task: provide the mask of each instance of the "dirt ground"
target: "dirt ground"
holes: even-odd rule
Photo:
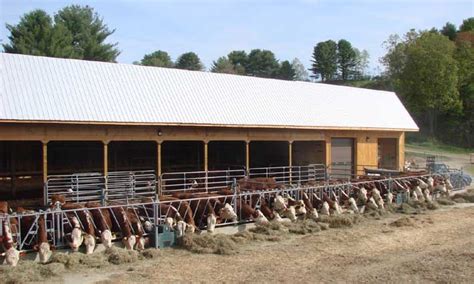
[[[241,246],[237,255],[194,254],[180,249],[164,249],[156,259],[98,269],[90,269],[73,273],[68,272],[63,278],[54,278],[47,282],[86,283],[121,283],[182,282],[186,281],[201,282],[370,282],[440,282],[471,283],[474,278],[474,207],[471,203],[458,205],[416,215],[405,215],[395,214],[378,220],[370,219],[365,220],[351,228],[331,229],[303,236],[293,235],[288,239],[278,242],[257,242]]]

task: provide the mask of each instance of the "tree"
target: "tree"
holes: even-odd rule
[[[294,58],[291,64],[294,71],[295,71],[295,75],[294,80],[299,81],[309,81],[309,77],[308,72],[307,72],[305,67],[304,66],[298,58]]]
[[[349,79],[349,77],[353,72],[356,65],[356,54],[350,42],[346,40],[342,39],[337,43],[337,61],[339,72],[340,70],[342,80],[345,81]]]
[[[246,52],[242,50],[243,51],[234,51],[230,52],[227,56],[229,60],[233,65],[236,72],[236,74],[244,75],[247,74],[246,67],[247,69],[248,63],[248,56]]]
[[[354,48],[354,50],[356,57],[355,61],[355,65],[353,73],[355,79],[359,79],[363,78],[366,74],[366,70],[368,69],[369,65],[369,60],[370,56],[367,50],[364,50],[360,51],[356,48]]]
[[[460,108],[460,104],[459,95],[457,87],[458,81],[458,69],[457,64],[453,57],[454,53],[454,43],[444,36],[439,34],[428,32],[423,32],[414,37],[413,30],[405,36],[405,41],[394,41],[389,53],[385,58],[390,73],[395,79],[395,87],[398,92],[406,102],[411,110],[420,115],[426,114],[430,136],[434,138],[438,115],[441,113],[451,111],[457,112]]]
[[[309,69],[313,72],[315,79],[320,77],[323,82],[334,78],[337,70],[337,43],[331,40],[323,42],[319,42],[314,48],[312,59],[313,64],[311,69]]]
[[[105,61],[115,62],[116,58],[120,53],[116,47],[118,43],[110,44],[105,42],[106,39],[116,31],[114,30],[109,30],[108,27],[94,10],[88,6],[71,5],[60,10],[55,16],[55,23],[63,26],[71,33],[72,37],[71,45],[74,49],[74,53],[77,54],[77,58],[88,60]]]
[[[7,24],[6,27],[9,31],[12,34],[8,37],[11,43],[3,44],[4,51],[8,53],[16,53],[33,55],[57,57],[75,57],[72,46],[70,46],[69,42],[72,38],[70,33],[61,25],[53,25],[51,17],[44,10],[35,10],[22,16],[19,23],[15,26]]]
[[[249,75],[259,77],[273,77],[277,74],[279,66],[278,62],[272,52],[268,50],[252,49],[248,56],[248,62],[246,68],[246,74]]]
[[[160,50],[158,50],[154,52],[149,54],[146,54],[140,62],[141,65],[148,66],[162,67],[166,67],[168,68],[173,67],[173,63],[171,59],[171,58],[167,52]]]
[[[473,31],[474,31],[474,17],[470,17],[470,18],[464,20],[459,29],[460,32]]]
[[[214,61],[212,66],[211,68],[211,72],[219,73],[236,74],[237,74],[236,70],[233,68],[235,67],[232,63],[227,57],[223,56],[218,58],[217,61]]]
[[[449,22],[447,22],[444,27],[440,31],[442,35],[447,36],[450,40],[454,41],[456,37],[457,29],[455,25]]]
[[[183,54],[177,59],[175,66],[176,68],[180,69],[193,70],[200,71],[204,69],[204,67],[200,59],[196,53],[192,52],[188,52]]]
[[[286,60],[282,62],[278,71],[277,77],[278,79],[289,80],[295,80],[295,77],[296,73],[289,61]]]

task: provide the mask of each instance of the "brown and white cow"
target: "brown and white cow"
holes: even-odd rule
[[[20,253],[15,246],[17,246],[16,241],[14,238],[14,235],[17,231],[17,225],[16,218],[10,218],[10,222],[6,219],[3,220],[2,229],[3,234],[2,237],[2,244],[5,252],[0,255],[5,257],[4,262],[8,265],[15,267],[18,263],[20,258]]]
[[[101,204],[97,202],[89,202],[85,205],[89,210],[92,215],[94,222],[97,227],[96,236],[100,238],[103,245],[107,248],[112,247],[112,242],[113,238],[112,231],[112,220],[110,215],[110,211],[107,209],[98,209],[98,207],[101,207]]]

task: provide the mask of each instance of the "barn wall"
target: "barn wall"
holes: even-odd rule
[[[331,137],[341,137],[354,138],[356,142],[355,151],[356,155],[355,163],[359,165],[377,165],[377,138],[398,138],[399,155],[398,164],[402,169],[404,161],[404,133],[399,131],[339,130],[316,130],[294,129],[233,128],[211,127],[148,126],[92,125],[31,124],[21,124],[5,123],[0,125],[0,141],[14,140],[47,141],[102,141],[106,143],[113,141],[154,141],[158,142],[175,140],[206,141],[266,141],[298,141],[321,140],[326,141],[326,154],[331,152]],[[329,154],[326,157],[326,164],[331,164],[331,158]]]

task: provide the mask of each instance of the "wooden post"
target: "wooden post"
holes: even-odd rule
[[[249,147],[250,141],[246,141],[246,168],[247,174],[249,173],[250,165],[250,151]]]
[[[161,183],[162,165],[161,152],[162,146],[161,148],[162,141],[157,141],[157,173],[156,180],[157,182],[156,191],[157,197],[156,195],[156,200],[158,200],[158,198],[161,194]]]
[[[160,177],[162,173],[162,162],[161,155],[162,141],[157,141],[157,177]]]
[[[289,181],[291,185],[292,179],[292,143],[294,142],[290,141],[289,140],[288,149],[289,164],[288,162],[289,168]]]
[[[206,140],[204,143],[204,171],[208,172],[208,143]]]
[[[108,143],[107,141],[103,141],[103,168],[104,176],[107,176],[108,174]]]
[[[47,144],[48,142],[43,141],[42,146],[42,155],[43,175],[43,196],[44,204],[42,205],[46,206],[47,204],[47,198],[46,187],[48,176],[48,169],[47,148]]]

